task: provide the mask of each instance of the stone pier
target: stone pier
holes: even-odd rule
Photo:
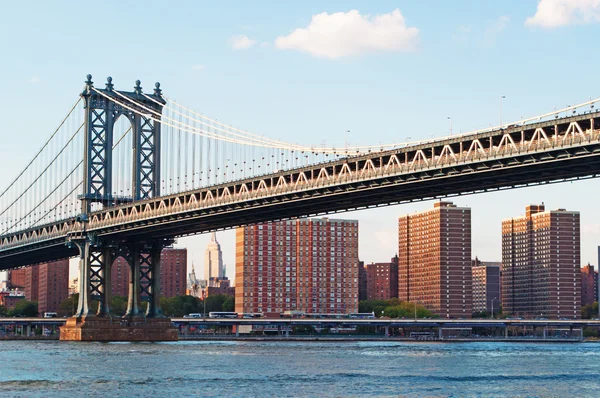
[[[146,318],[142,317],[124,318],[109,318],[103,317],[89,316],[87,317],[72,317],[68,318],[65,325],[60,328],[60,340],[65,341],[101,341],[105,342],[114,341],[150,342],[167,341],[178,341],[178,331],[169,318]]]

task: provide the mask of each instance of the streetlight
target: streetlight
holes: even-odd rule
[[[494,300],[497,300],[497,297],[494,297],[491,302],[491,314],[493,320],[494,318]]]
[[[350,130],[346,130],[345,135],[345,153],[347,157],[348,153],[348,140],[347,142],[348,133],[350,133]]]
[[[502,111],[503,99],[504,99],[507,97],[503,95],[501,96],[500,97],[500,127],[502,130],[502,122],[503,124],[502,117]]]
[[[447,117],[447,118],[450,122],[450,136],[452,136],[452,117]]]

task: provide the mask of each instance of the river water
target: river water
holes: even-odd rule
[[[583,396],[600,397],[600,344],[479,343],[333,342],[227,342],[189,341],[174,343],[81,343],[50,341],[0,341],[0,397],[31,397],[76,396],[99,397],[280,396],[500,396],[550,396],[554,397]]]

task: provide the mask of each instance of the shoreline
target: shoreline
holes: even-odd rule
[[[576,339],[512,338],[485,339],[479,338],[426,339],[420,339],[397,337],[372,337],[366,336],[338,337],[324,336],[320,337],[312,336],[308,337],[292,336],[287,337],[267,336],[237,336],[183,337],[180,336],[178,342],[189,341],[215,341],[234,342],[238,341],[251,342],[342,342],[402,342],[425,343],[454,343],[477,342],[504,343],[600,343],[599,339],[586,339],[582,340]],[[31,336],[27,337],[15,336],[2,336],[0,341],[59,341],[59,336],[53,336],[49,337],[41,336]]]

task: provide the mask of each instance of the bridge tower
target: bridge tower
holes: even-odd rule
[[[84,102],[85,122],[83,193],[79,198],[81,202],[81,213],[76,220],[84,225],[83,232],[68,237],[68,244],[78,249],[80,260],[79,286],[80,290],[77,312],[61,330],[61,340],[113,341],[117,340],[136,341],[160,341],[177,339],[177,332],[168,319],[163,317],[160,307],[160,255],[163,248],[173,243],[172,239],[155,239],[151,241],[106,240],[85,228],[93,211],[93,203],[104,208],[127,202],[160,196],[160,141],[162,108],[167,103],[162,97],[160,83],[156,83],[154,91],[151,95],[143,93],[140,80],[136,81],[133,92],[115,91],[111,76],[107,78],[106,89],[94,88],[91,75],[87,75],[85,90],[81,94]],[[114,126],[119,117],[126,117],[132,125],[133,143],[131,197],[113,196],[112,183],[113,159],[112,155]],[[130,265],[130,282],[127,312],[123,318],[116,320],[110,311],[111,293],[111,269],[113,261],[121,255]],[[142,300],[148,302],[145,313],[140,305]]]

